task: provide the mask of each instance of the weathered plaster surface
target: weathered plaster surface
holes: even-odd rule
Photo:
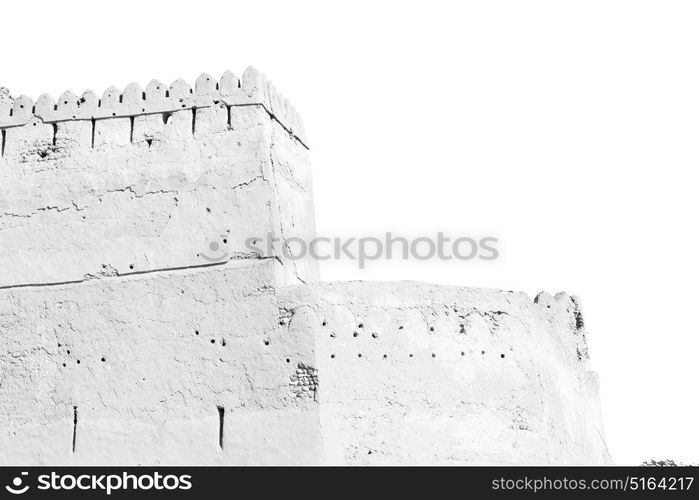
[[[142,463],[313,463],[319,456],[318,406],[311,391],[300,395],[290,386],[298,370],[314,364],[312,330],[304,327],[301,315],[290,328],[287,312],[280,307],[275,288],[277,261],[267,260],[250,265],[241,263],[195,270],[159,272],[146,275],[96,279],[85,283],[0,291],[0,440],[0,463]],[[222,446],[219,446],[219,406],[225,410]]]
[[[315,234],[308,151],[300,139],[268,111],[268,98],[249,99],[262,76],[251,68],[229,94],[211,87],[215,82],[205,75],[198,80],[196,91],[180,80],[168,88],[153,81],[144,92],[132,84],[121,94],[114,89],[107,90],[98,106],[94,94],[88,92],[81,98],[64,94],[56,105],[45,95],[34,106],[28,98],[16,98],[12,107],[0,105],[3,145],[0,163],[0,233],[0,286],[78,281],[94,275],[130,273],[207,264],[206,257],[257,258],[245,244],[247,238],[267,239],[267,235],[308,238]],[[286,283],[317,280],[316,262],[288,262]],[[280,112],[298,130],[300,122],[289,105]],[[227,74],[217,85],[223,90],[233,76]],[[215,252],[208,248],[213,241],[219,246]]]
[[[609,463],[599,413],[596,376],[588,368],[584,328],[577,302],[566,294],[538,296],[535,303],[523,294],[410,283],[337,283],[277,288],[277,260],[270,259],[254,263],[238,262],[194,270],[156,272],[143,275],[97,279],[85,283],[0,290],[0,368],[0,418],[5,424],[0,435],[0,462],[9,463],[511,463],[530,464]],[[223,440],[219,447],[219,407],[225,409]]]
[[[601,464],[609,462],[599,411],[597,375],[589,370],[584,327],[578,301],[565,294],[540,294],[534,302],[522,293],[438,286],[416,283],[372,283],[352,282],[287,288],[279,291],[283,306],[314,318],[316,363],[320,379],[320,418],[324,463],[379,464]]]
[[[100,99],[89,90],[80,98],[65,92],[56,103],[49,96],[12,98],[0,88],[0,379],[0,464],[176,464],[433,463],[592,464],[609,462],[599,414],[596,376],[589,370],[584,323],[577,298],[541,294],[533,301],[522,294],[411,283],[312,283],[318,276],[317,262],[287,260],[277,245],[273,255],[258,256],[245,247],[247,238],[315,237],[311,175],[303,127],[293,107],[255,70],[249,69],[240,79],[227,72],[218,82],[202,74],[193,89],[180,80],[167,87],[154,80],[144,91],[132,83],[122,93],[110,87]]]

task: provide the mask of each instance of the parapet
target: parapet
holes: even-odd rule
[[[144,90],[133,82],[122,91],[109,87],[100,98],[90,90],[79,97],[67,91],[56,101],[46,93],[34,102],[26,96],[11,98],[6,90],[0,90],[0,230],[3,239],[0,254],[0,287],[76,282],[104,275],[122,275],[224,263],[230,259],[258,260],[259,254],[251,250],[248,241],[299,237],[310,241],[315,235],[311,173],[303,125],[295,109],[261,73],[249,67],[240,79],[229,71],[217,80],[203,73],[193,87],[181,79],[168,86],[154,80]],[[285,282],[317,280],[317,261],[304,262],[296,261],[282,267]],[[279,250],[274,256],[285,259]]]
[[[307,143],[301,118],[288,100],[282,96],[265,76],[250,66],[240,78],[227,70],[218,81],[207,74],[202,74],[196,81],[194,87],[179,78],[168,87],[155,79],[143,90],[138,83],[131,83],[121,92],[113,86],[105,90],[101,98],[91,90],[87,90],[79,97],[69,91],[63,92],[57,102],[50,94],[43,94],[35,102],[29,97],[22,95],[16,98],[0,99],[0,129],[25,126],[35,116],[45,123],[55,123],[74,120],[94,120],[129,117],[160,113],[170,113],[186,109],[208,108],[221,103],[230,106],[260,105],[305,147]]]

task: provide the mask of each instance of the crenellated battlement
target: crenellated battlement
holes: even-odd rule
[[[272,233],[311,239],[315,235],[308,154],[300,118],[293,107],[259,71],[249,67],[240,78],[228,71],[219,80],[203,73],[192,86],[180,78],[168,86],[155,80],[144,88],[133,82],[121,90],[111,87],[100,96],[89,90],[79,96],[65,91],[57,101],[46,93],[35,101],[25,96],[12,98],[5,89],[0,89],[0,227],[3,250],[0,254],[0,287],[81,281],[96,276],[199,266],[234,258],[256,258],[245,245],[248,238]],[[316,280],[317,263],[295,262],[282,269],[280,281]],[[50,234],[41,245],[29,241],[33,234]]]
[[[106,89],[101,98],[91,90],[87,90],[79,97],[69,91],[64,92],[57,101],[50,94],[43,94],[35,101],[24,95],[14,98],[0,99],[0,129],[4,130],[26,125],[36,118],[47,124],[71,121],[93,121],[115,118],[135,117],[144,115],[168,113],[190,109],[210,108],[216,105],[237,106],[260,105],[275,120],[306,147],[307,143],[301,119],[292,104],[279,93],[271,82],[261,73],[250,66],[240,78],[227,70],[218,81],[207,74],[202,74],[196,81],[194,87],[180,78],[168,86],[156,80],[151,81],[144,90],[137,82],[127,85],[123,92],[114,87]]]

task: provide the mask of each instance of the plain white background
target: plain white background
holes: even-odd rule
[[[652,457],[699,462],[697,383],[699,379],[697,188],[699,146],[699,3],[687,1],[612,1],[364,2],[297,1],[293,2],[64,1],[3,3],[0,7],[0,85],[35,98],[44,92],[97,90],[158,78],[169,83],[180,75],[192,83],[201,71],[218,76],[227,68],[240,74],[250,63],[268,75],[302,113],[311,144],[318,230],[324,236],[370,236],[389,231],[406,237],[435,234],[439,229],[450,235],[496,235],[500,240],[501,258],[494,262],[393,261],[373,263],[362,272],[350,260],[323,264],[323,279],[406,279],[537,292],[565,290],[582,298],[594,368],[600,373],[607,442],[617,464],[637,464]]]

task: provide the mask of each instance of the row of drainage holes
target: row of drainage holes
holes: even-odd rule
[[[269,346],[270,345],[270,341],[268,340],[264,340],[263,342],[265,346]],[[222,339],[221,341],[221,345],[226,347],[226,343],[225,339]],[[211,344],[215,344],[217,340],[212,338],[210,341]],[[195,335],[200,335],[200,332],[197,330],[195,330]]]
[[[465,333],[465,326],[462,324],[460,324],[460,333]],[[435,330],[434,326],[430,326],[429,329],[430,332],[434,332]],[[363,329],[364,325],[361,323],[357,325],[359,329]],[[328,322],[324,321],[321,323],[323,327],[327,326],[327,323]],[[400,325],[397,330],[403,330],[405,326]],[[359,334],[355,331],[353,334],[354,337],[357,337]],[[372,335],[375,339],[378,335],[372,332]],[[330,335],[334,337],[334,334]],[[282,324],[284,323],[279,323]]]
[[[77,361],[76,359],[76,364],[81,364],[81,360],[79,358]],[[106,362],[106,358],[104,357],[102,357],[101,360],[101,362]],[[68,365],[66,363],[62,363],[62,366],[65,367]],[[70,351],[67,351],[67,354],[70,354]]]
[[[466,333],[465,328],[463,324],[461,324],[460,327],[460,333]],[[371,334],[372,338],[378,338],[378,334],[377,333],[373,333]],[[358,337],[359,333],[355,331],[354,333],[353,331],[353,337]],[[333,333],[330,334],[331,338],[335,338],[337,334]],[[434,327],[430,327],[429,330],[430,332],[434,332]],[[363,328],[363,324],[359,324],[358,326],[359,328]],[[402,330],[403,328],[401,325],[398,330]]]
[[[360,353],[358,353],[356,357],[361,358],[364,356]],[[432,352],[431,358],[436,358],[436,354]],[[505,357],[505,353],[499,355],[503,360]],[[387,359],[389,355],[385,354],[384,353],[383,358],[383,359]],[[335,359],[336,355],[335,354],[331,354],[331,359]],[[461,356],[465,356],[465,351],[461,351]],[[409,358],[413,358],[415,354],[409,354]],[[481,354],[484,355],[486,351],[481,351]],[[287,362],[289,361],[288,359]]]
[[[465,326],[464,324],[460,324],[459,326],[460,328],[460,332],[458,333],[466,333]],[[430,333],[435,331],[435,327],[430,325],[429,329]],[[364,326],[361,322],[359,325],[358,323],[358,328],[362,329]],[[323,320],[322,325],[323,327],[327,326],[327,322]],[[402,330],[405,328],[401,325],[399,325],[398,330]],[[354,331],[354,336],[357,337],[359,333],[355,332]],[[372,336],[376,337],[376,334],[372,334]]]

